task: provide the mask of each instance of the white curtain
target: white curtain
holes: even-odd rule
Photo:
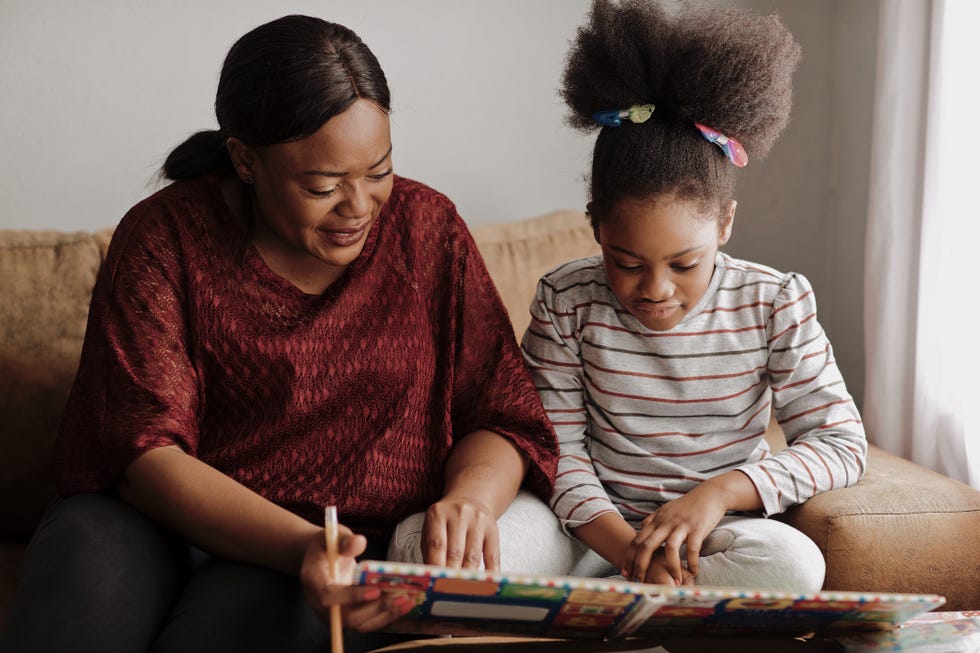
[[[980,6],[972,0],[881,0],[865,275],[866,390],[863,414],[872,443],[980,489],[980,314],[977,307],[980,296],[980,113],[978,109],[978,79]]]

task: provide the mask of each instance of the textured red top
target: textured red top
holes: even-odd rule
[[[455,439],[482,427],[510,437],[530,458],[529,484],[540,496],[548,497],[555,475],[557,444],[515,342],[504,309],[471,236],[448,198],[419,183],[396,177],[392,195],[369,234],[362,254],[323,295],[307,295],[267,267],[222,199],[216,175],[172,184],[134,207],[118,225],[94,291],[79,371],[63,419],[53,462],[62,494],[102,490],[112,485],[130,462],[146,450],[174,444],[280,505],[314,522],[321,521],[323,505],[336,504],[344,522],[368,534],[383,534],[402,518],[441,497],[443,467]]]

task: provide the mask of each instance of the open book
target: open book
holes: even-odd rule
[[[675,587],[590,578],[515,575],[390,562],[362,561],[355,572],[354,582],[413,597],[417,605],[387,630],[406,633],[472,635],[516,635],[541,637],[614,639],[630,636],[647,636],[696,632],[700,634],[773,633],[797,634],[886,629],[942,605],[946,599],[936,595],[830,592],[808,595],[703,586]]]

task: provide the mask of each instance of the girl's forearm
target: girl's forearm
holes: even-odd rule
[[[763,508],[763,502],[754,484],[747,475],[739,471],[735,470],[720,475],[704,481],[701,485],[707,488],[712,488],[720,494],[727,511],[755,511]]]
[[[323,531],[317,526],[271,502],[214,468],[173,446],[150,450],[128,466],[116,487],[120,497],[160,523],[174,530],[199,547],[221,557],[265,566],[297,575],[308,547],[323,540]]]
[[[605,513],[591,521],[574,529],[575,536],[618,569],[623,569],[627,549],[638,533],[619,513]]]
[[[528,468],[528,457],[507,438],[489,430],[478,430],[466,435],[455,444],[445,467],[445,491],[444,498],[469,500],[483,506],[497,518],[501,516],[515,497]]]

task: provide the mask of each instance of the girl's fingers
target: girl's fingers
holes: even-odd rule
[[[683,569],[680,558],[680,548],[684,543],[687,533],[679,529],[672,532],[665,542],[664,551],[665,564],[668,572],[673,579],[676,585],[681,585],[683,578]]]
[[[697,577],[699,570],[699,564],[700,550],[703,543],[703,538],[693,533],[689,535],[687,543],[687,552],[688,571],[692,577]]]
[[[645,578],[652,557],[669,533],[667,529],[661,527],[651,531],[645,528],[634,538],[627,550],[624,572],[624,577],[628,580],[642,582]]]

